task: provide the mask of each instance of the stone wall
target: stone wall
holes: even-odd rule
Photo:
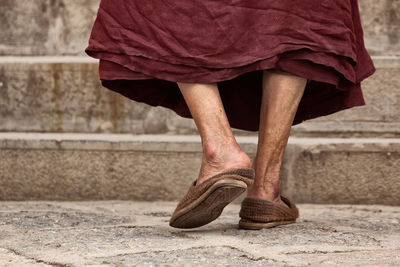
[[[37,0],[33,1],[29,0],[1,0],[0,17],[0,55],[12,55],[16,56],[25,55],[84,55],[83,51],[86,45],[97,10],[99,0]]]

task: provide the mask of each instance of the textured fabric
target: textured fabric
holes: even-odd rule
[[[287,204],[287,206],[277,203],[270,201],[260,199],[250,198],[245,198],[241,205],[241,209],[239,215],[241,218],[250,221],[261,223],[266,223],[276,221],[283,221],[294,220],[299,217],[299,212],[294,202],[287,198],[283,196],[281,196],[282,201]]]
[[[198,198],[210,188],[214,184],[219,180],[227,178],[233,179],[245,182],[248,186],[252,183],[254,176],[254,170],[250,168],[241,168],[237,169],[224,172],[217,174],[203,182],[197,185],[195,181],[192,183],[187,192],[178,204],[174,212],[174,214]]]
[[[99,72],[102,85],[133,100],[155,106],[163,106],[171,109],[181,116],[191,118],[190,112],[176,82],[217,83],[230,124],[235,128],[254,131],[258,130],[262,87],[262,70],[279,69],[309,79],[293,122],[293,126],[307,119],[330,114],[348,108],[365,105],[360,82],[375,72],[375,67],[364,46],[363,33],[357,0],[336,1],[328,0],[304,0],[300,1],[286,0],[218,0],[189,1],[185,0],[154,0],[150,1],[128,0],[102,0],[92,31],[86,53],[90,56],[100,59]]]

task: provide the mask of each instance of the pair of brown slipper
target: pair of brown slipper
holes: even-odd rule
[[[223,172],[213,176],[202,183],[198,184],[194,181],[185,195],[178,204],[169,222],[169,225],[176,228],[196,228],[207,224],[219,217],[226,205],[227,205],[246,191],[247,187],[253,183],[254,175],[254,169],[250,168],[239,168]],[[264,228],[268,228],[284,224],[294,223],[299,215],[298,209],[294,203],[287,198],[281,196],[282,201],[286,203],[287,206],[270,201],[246,197],[241,204],[239,227],[243,229],[255,230]]]

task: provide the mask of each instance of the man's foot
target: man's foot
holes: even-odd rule
[[[202,163],[197,181],[198,185],[203,182],[209,178],[221,172],[227,171],[239,168],[251,168],[251,161],[248,155],[240,149],[240,147],[236,144],[231,145],[227,146],[221,145],[219,147],[216,145],[203,145],[203,154]]]
[[[288,205],[281,199],[281,196],[279,192],[279,188],[280,187],[276,188],[271,187],[269,190],[264,188],[262,189],[258,189],[254,187],[254,184],[252,187],[248,188],[247,195],[247,197],[257,199],[263,200],[267,200],[286,206]]]
[[[276,167],[270,169],[269,178],[270,182],[265,183],[265,180],[262,180],[264,184],[254,183],[248,188],[247,193],[247,197],[262,200],[266,200],[270,201],[287,206],[287,204],[281,199],[280,190],[280,170],[281,162],[279,162]],[[257,154],[253,161],[252,166],[253,169],[256,170],[256,177],[257,175],[257,160]]]

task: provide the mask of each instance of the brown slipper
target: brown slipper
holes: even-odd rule
[[[251,168],[238,168],[233,170],[222,172],[213,176],[200,184],[197,185],[195,180],[192,184],[186,194],[178,204],[169,222],[169,225],[176,228],[193,228],[202,226],[207,224],[219,217],[225,206],[242,194],[253,181],[254,175],[254,170]]]
[[[277,226],[286,224],[295,223],[297,218],[299,217],[299,212],[294,202],[285,197],[281,196],[282,201],[287,204],[285,206],[271,201],[259,199],[251,198],[245,198],[241,205],[239,227],[243,229],[252,230],[258,230],[264,228],[269,228]]]

